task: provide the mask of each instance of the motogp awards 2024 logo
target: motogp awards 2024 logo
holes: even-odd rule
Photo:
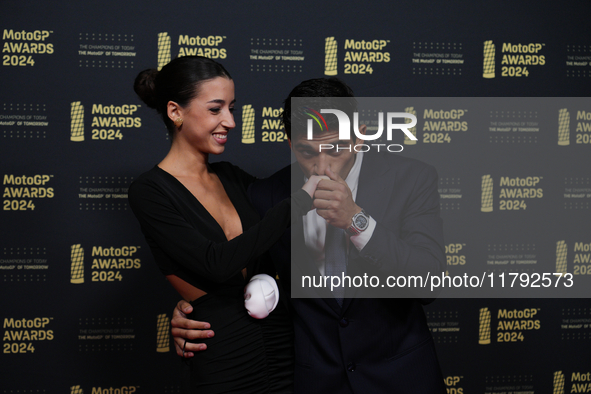
[[[200,36],[186,35],[180,34],[177,41],[178,47],[178,54],[174,57],[191,56],[202,56],[214,59],[225,59],[227,56],[227,49],[223,46],[227,36]],[[157,44],[157,49],[158,71],[172,60],[172,51],[171,38],[168,32],[158,33]]]
[[[534,69],[533,67],[540,67],[546,65],[546,57],[542,53],[545,47],[545,43],[530,43],[524,44],[520,43],[516,44],[509,42],[503,42],[501,46],[501,77],[529,77]],[[493,79],[497,76],[495,72],[496,66],[496,46],[492,39],[483,43],[483,78],[489,79]]]
[[[343,58],[343,72],[346,74],[373,74],[375,64],[380,63],[387,63],[391,61],[390,53],[386,47],[390,44],[390,40],[379,39],[369,40],[365,40],[345,39],[344,44],[345,54]],[[324,74],[328,76],[334,76],[338,75],[338,42],[334,36],[325,38],[325,57]]]
[[[121,129],[137,129],[141,128],[142,122],[141,117],[135,116],[141,105],[130,104],[116,105],[93,104],[91,111],[92,116],[91,131],[91,140],[123,140],[124,136]],[[71,116],[70,135],[70,140],[74,142],[81,142],[85,140],[85,133],[84,124],[85,114],[84,107],[80,101],[71,102],[71,107],[70,112]]]

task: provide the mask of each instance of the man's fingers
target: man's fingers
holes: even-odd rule
[[[333,190],[317,189],[314,195],[314,199],[317,199],[331,201],[340,201],[346,198],[347,196],[345,193],[340,190]]]
[[[317,176],[311,176],[308,180],[302,187],[303,191],[304,190],[313,198],[315,190],[316,190],[318,184],[321,180],[321,177]]]
[[[171,321],[171,326],[180,328],[189,329],[206,330],[212,328],[208,322],[202,322],[194,320],[188,319],[182,316],[176,315]]]
[[[344,193],[342,194],[347,194],[348,187],[346,183],[332,180],[323,180],[318,183],[316,190],[337,191]]]
[[[329,225],[335,225],[335,220],[337,219],[334,214],[335,213],[330,210],[320,209],[317,209],[317,213],[320,217],[324,218]]]
[[[326,210],[331,209],[331,202],[328,200],[323,199],[319,199],[315,198],[313,201],[313,204],[314,208],[321,210]]]
[[[176,312],[180,314],[184,314],[187,315],[191,313],[193,309],[190,303],[185,300],[180,300],[177,304],[175,311]]]
[[[185,300],[181,300],[178,305],[180,310],[181,310],[186,314],[190,314],[193,310],[193,308],[191,304]]]
[[[321,180],[318,184],[316,190],[332,190],[334,189],[336,184],[335,181],[329,180]]]
[[[186,358],[190,358],[194,356],[194,352],[198,352],[203,351],[207,349],[207,345],[200,343],[195,343],[187,342],[181,338],[175,338],[175,346],[176,352],[178,356]],[[183,351],[184,348],[184,353]]]
[[[340,183],[345,181],[338,175],[340,174],[333,172],[329,167],[325,169],[325,174],[332,180]]]
[[[331,202],[329,201],[323,200],[319,200],[315,199],[313,203],[316,210],[317,214],[326,220],[330,222],[335,216],[335,214],[334,210],[331,206]]]
[[[177,328],[173,327],[171,330],[172,335],[176,338],[193,340],[197,339],[212,338],[215,334],[213,330],[209,330],[187,329]]]
[[[173,312],[173,317],[171,321],[171,331],[174,341],[177,355],[181,357],[188,358],[193,357],[195,352],[206,350],[207,346],[202,343],[195,343],[189,342],[214,337],[214,331],[210,330],[211,326],[208,322],[204,322],[187,319],[187,315],[191,313],[193,309],[191,304],[184,300],[180,300]]]

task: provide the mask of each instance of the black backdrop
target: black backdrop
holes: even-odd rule
[[[410,98],[403,111],[417,111],[417,144],[404,143],[404,153],[435,165],[439,172],[449,271],[456,274],[471,271],[500,273],[569,272],[577,279],[591,273],[590,178],[591,103],[587,97],[591,83],[590,3],[586,1],[552,2],[415,1],[411,2],[204,2],[152,1],[53,2],[4,0],[0,5],[2,47],[0,127],[2,192],[0,269],[2,337],[0,392],[5,393],[180,393],[180,369],[166,325],[178,297],[156,268],[125,198],[130,181],[164,157],[170,141],[159,117],[136,98],[131,84],[139,71],[157,66],[180,54],[203,54],[221,61],[236,80],[237,124],[224,154],[212,160],[228,160],[258,176],[267,176],[290,162],[289,150],[277,116],[288,91],[302,80],[334,74],[350,84],[359,97],[522,97],[524,101],[497,101],[484,121],[468,118],[467,130],[426,130],[425,111],[473,109],[483,101],[440,100],[437,107],[416,106]],[[426,308],[449,393],[558,393],[590,391],[591,307],[587,299],[471,299],[440,299]],[[528,97],[554,97],[545,108],[530,109]],[[529,188],[536,189],[535,197],[523,197]]]

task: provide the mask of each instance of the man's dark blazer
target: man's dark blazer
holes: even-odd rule
[[[319,393],[445,393],[445,387],[432,340],[421,304],[418,299],[406,298],[387,299],[345,298],[342,308],[325,289],[312,289],[318,292],[315,298],[291,298],[295,335],[295,392],[308,394]],[[391,153],[373,154],[365,153],[361,168],[356,203],[375,219],[377,224],[371,239],[360,252],[351,246],[347,274],[378,272],[394,275],[408,275],[429,270],[434,274],[444,270],[445,259],[437,187],[437,175],[434,168],[421,162]],[[261,214],[289,195],[292,187],[299,188],[303,181],[303,174],[296,164],[282,169],[271,177],[253,184],[249,191],[252,202]],[[305,247],[294,247],[290,256],[291,237],[288,231],[270,252],[281,281],[289,289],[290,259],[307,260]],[[294,276],[315,271],[318,276],[318,270],[308,260],[298,262],[294,270]],[[294,242],[303,242],[303,229],[300,220],[292,223]],[[356,294],[346,293],[347,298]]]

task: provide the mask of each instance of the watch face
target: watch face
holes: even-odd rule
[[[355,225],[361,229],[363,229],[368,225],[368,221],[366,217],[362,215],[358,215],[355,220]]]

